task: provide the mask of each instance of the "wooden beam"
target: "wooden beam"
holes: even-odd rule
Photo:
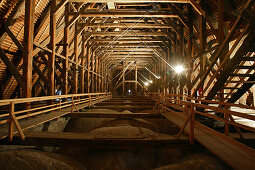
[[[235,66],[239,64],[241,60],[241,57],[239,56],[244,56],[251,48],[251,43],[254,37],[254,31],[252,31],[248,33],[248,34],[245,38],[240,46],[240,47],[233,56],[228,63],[224,68],[216,82],[213,87],[209,92],[206,98],[206,100],[211,100],[217,93],[219,91],[224,88],[224,84],[232,73],[235,68],[236,70]],[[254,68],[253,65],[250,69]]]
[[[9,71],[14,77],[19,84],[20,84],[23,89],[25,88],[25,85],[24,80],[22,76],[17,69],[13,64],[8,58],[3,50],[0,47],[0,57],[1,59],[7,67],[6,67]]]
[[[87,46],[87,51],[86,55],[87,61],[87,93],[91,92],[90,91],[90,59],[91,47],[88,46],[88,43]]]
[[[51,4],[50,21],[50,48],[52,51],[53,52],[49,55],[48,56],[48,78],[49,82],[48,95],[52,96],[56,93],[55,92],[54,73],[55,69],[54,70],[55,66],[56,43],[56,14],[54,12],[55,7],[56,9],[56,5],[57,1],[55,0],[51,0]]]
[[[65,45],[63,47],[63,54],[65,58],[66,59],[61,61],[63,61],[63,70],[64,70],[62,74],[63,74],[63,84],[64,88],[63,90],[63,94],[68,94],[68,76],[69,60],[69,43],[68,45],[69,41],[69,27],[66,27],[69,22],[69,17],[66,13],[68,13],[70,9],[70,5],[69,3],[65,5],[65,23],[64,34],[63,40]]]
[[[131,43],[142,42],[146,42],[144,43],[149,42],[157,42],[155,43],[159,42],[163,42],[162,40],[158,39],[119,39],[115,41],[112,39],[90,39],[89,42],[99,42],[103,43],[116,42],[126,42]]]
[[[85,67],[82,67],[81,70],[80,77],[81,93],[85,93]],[[86,44],[84,40],[85,40],[85,38],[83,34],[82,37],[82,56],[83,56],[81,60],[81,65],[84,66],[85,66],[86,48]]]
[[[179,16],[172,12],[166,11],[168,12],[142,12],[136,11],[134,12],[130,11],[126,12],[120,11],[110,11],[112,12],[104,11],[99,12],[97,11],[85,11],[83,12],[79,12],[80,16],[83,17],[118,17],[133,17],[131,18],[138,17],[144,17],[148,18],[155,17],[172,18],[178,18]],[[78,12],[71,12],[67,14],[71,16],[77,15]]]
[[[142,24],[126,23],[125,24],[119,23],[82,23],[78,25],[81,27],[90,27],[107,28],[150,28],[148,29],[153,28],[158,28],[165,29],[172,28],[172,26],[171,25],[155,24]]]
[[[145,3],[145,1],[143,0],[124,0],[126,1],[120,0],[85,0],[87,1],[83,0],[69,0],[69,2],[83,2],[85,1],[87,3],[107,3],[111,2],[120,3]],[[191,1],[189,0],[146,0],[146,3],[158,2],[159,3],[188,3]]]
[[[138,86],[137,88],[138,82],[138,77],[137,72],[138,74],[137,69],[137,65],[135,62],[135,94],[137,97],[138,93]]]
[[[124,32],[126,33],[122,32],[97,32],[90,34],[92,33],[86,33],[86,35],[90,35],[95,37],[96,36],[102,37],[103,36],[117,36],[121,35],[128,36],[167,36],[165,37],[169,36],[168,33],[164,32],[148,32],[140,31],[138,32],[126,32],[128,33]]]
[[[78,54],[79,56],[78,51],[78,26],[76,22],[75,24],[75,28],[74,43],[74,48],[75,64],[76,62],[73,73],[74,86],[73,93],[76,94],[78,93],[78,56],[79,58]]]
[[[24,30],[26,30],[24,33],[24,39],[23,62],[23,70],[24,86],[25,86],[23,90],[23,97],[27,97],[28,98],[32,97],[32,71],[33,51],[33,46],[34,30],[34,26],[35,6],[35,0],[25,0],[25,15],[24,26]]]

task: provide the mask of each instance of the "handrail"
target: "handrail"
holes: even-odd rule
[[[156,93],[149,93],[147,94],[154,95],[160,95],[174,97],[180,97],[185,98],[192,101],[193,100],[199,102],[210,104],[218,104],[224,106],[234,107],[238,107],[242,108],[255,110],[255,107],[253,106],[251,106],[239,104],[230,103],[218,101],[207,100],[203,99],[206,97],[204,96],[203,98],[203,96],[198,98],[190,97],[190,95],[173,94]]]
[[[91,96],[107,94],[111,94],[111,92],[107,92],[109,93],[92,93],[76,94],[61,95],[49,96],[38,97],[26,98],[10,99],[0,100],[0,106],[7,105],[11,102],[14,102],[16,104],[21,103],[32,102],[39,101],[50,100],[66,98],[77,97],[87,96]]]
[[[166,111],[166,109],[169,110],[168,106],[172,105],[170,104],[175,104],[179,105],[184,109],[180,109],[181,112],[187,111],[187,114],[193,110],[193,115],[198,114],[212,118],[219,121],[223,121],[225,124],[225,134],[229,134],[229,124],[234,125],[239,134],[242,139],[244,137],[243,136],[239,128],[239,127],[247,130],[253,132],[255,132],[255,128],[235,122],[232,116],[236,116],[250,120],[255,121],[255,116],[235,111],[228,110],[228,108],[232,106],[237,107],[255,110],[255,107],[229,103],[214,101],[210,101],[197,98],[188,97],[185,95],[175,94],[153,93],[149,93],[147,94],[151,96],[151,98],[157,101],[158,108],[163,107]],[[197,109],[197,110],[194,108],[201,108],[211,110],[215,112],[219,112],[224,114],[224,118],[221,118],[211,114],[205,113]],[[217,104],[220,106],[225,106],[224,108],[212,106],[208,105],[209,104]]]
[[[19,134],[23,140],[25,139],[25,135],[23,134],[23,130],[19,124],[18,120],[35,116],[42,114],[49,113],[49,114],[53,111],[55,111],[70,107],[71,107],[71,113],[75,110],[78,111],[78,109],[77,105],[88,103],[85,107],[90,107],[91,105],[99,103],[105,100],[111,99],[112,95],[111,92],[107,92],[109,93],[95,93],[73,94],[65,95],[49,96],[39,97],[14,99],[0,100],[0,106],[10,105],[9,106],[9,113],[6,113],[0,114],[0,125],[2,124],[9,123],[9,140],[12,141],[14,128],[13,126],[15,125],[17,129]],[[29,107],[19,108],[19,110],[15,112],[15,104],[20,104],[23,103],[28,103],[24,105]],[[44,105],[33,108],[29,106],[35,104],[31,102],[40,102],[40,103],[45,100]],[[67,101],[62,102],[62,99],[64,99]],[[55,101],[53,103],[53,100],[57,100]],[[70,112],[70,111],[66,111],[66,112]]]

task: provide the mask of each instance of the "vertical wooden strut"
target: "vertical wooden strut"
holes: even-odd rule
[[[68,49],[69,45],[68,43],[69,31],[69,27],[67,27],[67,26],[69,22],[69,16],[67,15],[69,11],[70,5],[68,2],[65,6],[65,20],[64,37],[64,42],[63,53],[66,59],[65,61],[64,59],[63,65],[64,72],[63,75],[64,90],[63,88],[64,93],[62,94],[68,94],[68,66],[69,68],[68,64],[69,64],[68,58],[69,60],[68,55]]]
[[[55,86],[54,81],[54,76],[55,58],[56,40],[56,14],[54,13],[56,5],[56,0],[51,0],[51,4],[50,21],[50,46],[49,46],[52,51],[48,58],[48,78],[50,85],[49,83],[48,90],[48,95],[52,96],[53,95],[54,95]]]
[[[137,90],[137,83],[138,85],[137,81],[138,83],[137,76],[137,64],[135,64],[135,82],[136,80],[135,85],[135,94],[137,97],[138,94],[138,90],[137,92],[138,88]]]
[[[88,43],[87,46],[87,54],[86,52],[87,58],[87,93],[91,92],[90,91],[90,48]]]
[[[123,61],[123,75],[122,88],[122,96],[126,95],[125,94],[125,64]]]
[[[85,83],[84,85],[85,81],[85,77],[84,79],[85,75],[85,55],[86,45],[84,35],[82,35],[82,55],[81,64],[83,67],[81,69],[80,77],[81,89],[81,93],[85,93]]]
[[[23,70],[24,86],[26,87],[23,87],[23,97],[32,97],[32,71],[33,51],[33,44],[34,30],[34,26],[35,6],[35,0],[26,0],[25,3],[25,19],[24,23],[25,27],[24,38],[23,60]]]
[[[187,41],[188,47],[188,61],[191,61],[193,57],[192,54],[193,54],[192,51],[192,42],[193,26],[193,21],[191,9],[189,9],[190,13],[189,11],[189,21],[188,25],[189,23],[188,27],[189,25],[188,34],[188,43]],[[187,85],[188,89],[188,95],[191,95],[191,91],[192,87],[191,82],[192,77],[190,76],[192,76],[191,72],[193,71],[189,71],[188,74],[188,78],[187,76],[188,81]],[[190,62],[189,69],[190,70],[194,69],[193,68],[193,62]]]
[[[75,25],[75,29],[74,42],[74,49],[75,61],[75,65],[73,73],[74,77],[74,86],[73,93],[76,94],[78,93],[78,24],[76,21]]]

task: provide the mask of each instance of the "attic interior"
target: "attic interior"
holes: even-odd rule
[[[255,169],[255,55],[255,0],[47,0],[0,0],[0,168],[8,170],[50,170],[54,169],[97,170],[129,170],[202,169]]]

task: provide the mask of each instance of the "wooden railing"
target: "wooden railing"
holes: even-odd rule
[[[152,99],[156,101],[156,106],[155,104],[154,110],[159,112],[163,110],[168,111],[172,113],[178,114],[182,114],[183,116],[187,117],[187,120],[181,128],[181,132],[177,135],[177,139],[179,138],[189,121],[190,121],[190,133],[189,131],[190,142],[193,143],[194,137],[194,122],[196,119],[196,115],[202,115],[225,123],[225,135],[229,135],[229,125],[233,125],[241,138],[243,139],[244,137],[240,129],[241,128],[255,133],[255,128],[242,124],[235,122],[233,116],[235,116],[250,120],[255,122],[255,116],[239,112],[228,110],[232,107],[235,107],[243,109],[252,109],[255,113],[255,107],[244,105],[228,103],[223,102],[206,100],[199,98],[193,98],[189,96],[183,95],[172,94],[152,93],[146,94]],[[210,114],[209,112],[213,112],[218,113],[224,116],[220,117],[214,114]],[[197,125],[203,125],[198,123]],[[205,126],[201,126],[202,129]]]
[[[73,112],[74,110],[79,111],[78,106],[87,103],[84,107],[88,107],[106,100],[111,99],[112,95],[111,93],[87,93],[85,94],[71,94],[67,95],[47,96],[42,97],[24,98],[14,99],[0,100],[0,107],[9,106],[9,112],[7,113],[0,114],[0,125],[4,127],[4,124],[9,124],[9,140],[12,141],[14,128],[14,124],[16,127],[18,132],[22,139],[25,139],[25,136],[21,127],[19,123],[19,120],[36,116],[43,114],[51,114],[52,111],[64,111],[66,108],[71,110],[65,110],[67,112]]]

